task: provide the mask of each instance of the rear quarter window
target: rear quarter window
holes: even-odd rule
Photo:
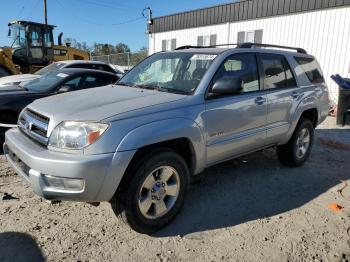
[[[315,58],[307,57],[295,57],[295,59],[300,66],[301,66],[301,68],[306,75],[308,79],[309,79],[311,83],[322,83],[324,82],[324,78],[322,74],[322,72],[318,63],[316,59]]]

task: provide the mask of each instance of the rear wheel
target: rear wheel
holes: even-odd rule
[[[312,123],[309,119],[301,118],[291,138],[286,145],[278,146],[277,149],[277,154],[280,161],[284,164],[288,166],[293,166],[295,167],[303,165],[308,158],[310,154],[313,145],[314,133],[314,127]]]
[[[126,186],[123,206],[123,210],[121,214],[123,219],[131,228],[140,233],[151,233],[156,231],[163,227],[173,220],[180,210],[183,204],[189,185],[189,171],[186,163],[182,157],[174,151],[166,149],[162,149],[149,154],[149,155],[135,163],[135,168],[129,173],[132,177]],[[122,201],[119,199],[114,199],[111,201]]]

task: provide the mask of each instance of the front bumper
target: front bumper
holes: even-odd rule
[[[111,199],[119,184],[129,162],[131,161],[134,151],[92,155],[77,155],[51,151],[46,148],[39,145],[15,128],[6,132],[4,148],[4,153],[8,161],[13,168],[30,186],[35,193],[47,199],[54,200],[68,200],[90,202],[96,202],[107,201]],[[84,180],[84,186],[82,190],[77,191],[54,187],[50,186],[45,178],[46,174],[52,177],[59,177]]]

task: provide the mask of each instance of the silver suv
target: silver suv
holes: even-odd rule
[[[9,162],[18,174],[22,176],[37,194],[47,199],[93,202],[110,201],[115,213],[122,216],[135,231],[146,233],[154,232],[169,223],[181,209],[190,184],[190,178],[199,174],[207,167],[239,156],[270,147],[277,147],[277,154],[282,163],[291,166],[300,166],[309,158],[314,138],[314,128],[326,118],[329,107],[328,90],[316,59],[299,48],[289,52],[274,48],[257,48],[255,44],[245,44],[234,48],[199,48],[187,46],[170,52],[163,52],[152,55],[133,68],[115,85],[63,94],[37,100],[22,111],[18,121],[18,127],[7,131],[4,151]]]

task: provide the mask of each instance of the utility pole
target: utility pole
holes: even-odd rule
[[[148,11],[147,15],[148,17],[148,21],[147,19],[148,24],[150,24],[151,25],[153,21],[152,20],[152,11],[150,7],[147,7],[146,10]]]
[[[45,24],[47,25],[48,24],[47,17],[47,5],[46,0],[44,0],[44,10]]]
[[[151,34],[150,27],[153,24],[152,11],[150,7],[146,7],[143,11],[142,15],[146,18],[147,18],[147,25],[147,29],[145,33],[145,34],[149,34],[147,35]],[[144,13],[147,9],[147,17],[146,16]]]

